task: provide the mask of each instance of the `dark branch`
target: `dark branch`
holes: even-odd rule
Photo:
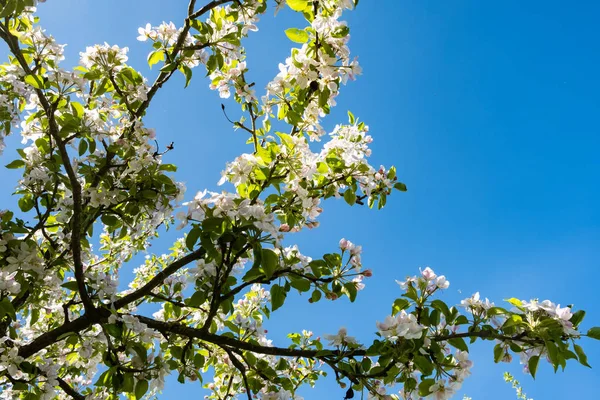
[[[76,391],[66,382],[62,379],[61,378],[57,378],[59,385],[59,386],[63,391],[74,399],[77,400],[85,400],[85,396],[82,395]]]
[[[186,255],[180,259],[175,261],[166,268],[160,272],[147,283],[143,286],[135,291],[125,296],[113,303],[113,307],[117,310],[142,298],[150,294],[152,290],[162,284],[166,278],[173,274],[186,265],[203,257],[205,253],[204,248],[200,248],[195,251]]]

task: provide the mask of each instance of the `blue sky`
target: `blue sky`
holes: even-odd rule
[[[309,328],[317,335],[335,332],[341,325],[365,341],[374,337],[375,321],[384,319],[400,291],[394,280],[413,274],[426,265],[447,276],[452,285],[440,298],[453,305],[476,291],[498,303],[509,297],[548,299],[586,309],[585,328],[600,324],[600,298],[597,274],[600,270],[600,121],[599,29],[597,25],[600,3],[581,1],[574,7],[558,1],[502,2],[362,1],[356,11],[346,15],[351,27],[351,48],[362,64],[364,75],[343,89],[326,127],[345,121],[347,109],[369,125],[374,138],[372,164],[395,165],[410,191],[394,195],[381,212],[348,206],[342,201],[327,201],[319,229],[292,237],[305,254],[317,257],[336,248],[341,236],[364,246],[363,264],[375,272],[353,306],[345,300],[309,306],[307,299],[295,295],[266,324],[276,344],[286,345],[285,333]],[[218,94],[210,91],[203,72],[197,69],[190,88],[184,91],[180,77],[169,83],[154,100],[145,124],[156,128],[161,143],[175,142],[175,150],[164,158],[179,165],[178,179],[186,182],[189,196],[206,187],[214,190],[225,163],[246,150],[244,134],[233,131],[221,114]],[[157,71],[148,71],[145,61],[150,45],[136,41],[137,27],[171,20],[180,26],[188,2],[53,0],[39,8],[43,26],[62,43],[68,43],[66,65],[74,65],[85,46],[103,42],[130,47],[130,62],[152,80]],[[540,368],[536,382],[521,373],[519,363],[494,365],[491,342],[475,346],[472,351],[475,366],[462,391],[475,399],[514,399],[513,389],[502,381],[502,371],[511,370],[533,399],[594,398],[600,390],[600,342],[582,340],[593,370],[571,362],[565,373],[554,374],[549,364]],[[247,43],[250,78],[257,82],[258,93],[277,71],[277,63],[285,60],[291,45],[282,31],[304,23],[295,15],[283,12],[274,19],[269,12]],[[173,378],[161,399],[203,398],[199,385],[179,385]],[[344,392],[328,379],[303,393],[307,400],[341,398]],[[9,190],[0,193],[0,209],[16,203]],[[18,137],[13,137],[1,162],[12,161]],[[8,188],[16,181],[11,171],[1,170],[0,181]],[[168,249],[169,239],[155,241],[153,251]],[[234,116],[237,108],[231,101],[228,106]]]

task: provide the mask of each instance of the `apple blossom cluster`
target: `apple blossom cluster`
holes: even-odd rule
[[[325,144],[319,153],[312,152],[305,137],[289,135],[278,132],[280,145],[271,138],[264,147],[254,154],[242,154],[226,166],[219,183],[231,182],[242,196],[252,196],[266,186],[275,185],[281,196],[271,195],[266,200],[283,224],[280,229],[283,232],[300,230],[304,226],[311,228],[318,226],[317,217],[323,212],[320,205],[322,197],[341,196],[351,205],[367,198],[371,207],[377,199],[381,208],[385,203],[385,199],[393,188],[405,191],[405,186],[397,181],[395,167],[387,170],[382,166],[376,171],[365,159],[372,153],[368,146],[372,141],[365,123],[354,123],[350,125],[337,125],[331,135],[331,140]],[[286,176],[285,186],[281,187],[277,177]],[[272,157],[272,152],[280,152],[277,158]],[[294,218],[284,217],[292,213]]]
[[[183,51],[179,63],[187,77],[191,75],[191,69],[201,64],[206,65],[211,81],[210,88],[219,91],[220,98],[230,98],[232,87],[238,101],[247,103],[257,100],[254,91],[244,78],[243,74],[246,70],[245,52],[240,43],[241,38],[247,36],[249,31],[256,31],[259,15],[266,10],[266,2],[259,0],[245,0],[212,8],[209,18],[204,22],[194,20],[191,27],[199,33],[190,34],[188,29],[178,28],[171,22],[154,27],[149,24],[139,30],[138,40],[142,41],[151,40],[155,49],[148,57],[150,66],[165,59],[165,55],[181,41]],[[208,52],[208,48],[212,48],[212,52]],[[177,68],[173,66],[170,70]]]
[[[406,313],[405,310],[401,310],[396,316],[387,316],[384,322],[377,322],[378,331],[382,336],[388,340],[396,340],[400,338],[411,339],[418,339],[422,337],[424,328],[418,323],[415,315]]]
[[[545,301],[508,299],[514,309],[501,308],[476,294],[453,307],[433,297],[450,282],[429,267],[399,283],[404,292],[393,304],[391,314],[375,324],[375,338],[371,345],[341,329],[335,334],[315,338],[310,330],[289,334],[289,347],[278,347],[278,340],[267,337],[266,322],[296,291],[312,304],[346,296],[352,303],[373,271],[362,267],[362,247],[342,238],[335,252],[316,257],[305,255],[288,239],[303,228],[317,228],[325,199],[342,197],[350,205],[384,206],[392,189],[407,190],[397,179],[395,169],[369,165],[371,137],[368,126],[349,113],[349,124],[337,124],[328,136],[321,121],[335,104],[340,88],[362,71],[348,49],[350,27],[340,19],[343,11],[355,7],[355,0],[276,0],[276,10],[286,6],[308,21],[305,29],[289,28],[284,33],[300,47],[293,48],[259,104],[241,43],[267,8],[267,0],[214,0],[202,5],[190,0],[187,17],[180,28],[172,22],[140,27],[138,40],[153,44],[147,64],[160,66],[153,84],[128,64],[128,48],[106,44],[87,47],[80,55],[80,65],[69,71],[61,66],[64,48],[38,25],[34,0],[5,0],[0,7],[0,36],[13,56],[0,67],[0,153],[12,126],[19,130],[23,147],[7,168],[23,170],[15,190],[19,212],[0,211],[0,399],[77,399],[152,398],[161,394],[167,375],[176,374],[179,382],[202,382],[210,399],[239,398],[299,400],[298,387],[316,382],[329,369],[349,399],[366,390],[368,399],[446,399],[454,395],[472,368],[466,338],[495,341],[494,361],[509,361],[518,354],[528,373],[535,375],[540,358],[546,358],[556,370],[572,358],[587,366],[585,352],[574,342],[583,335],[579,327],[585,313]],[[252,149],[227,164],[219,184],[232,183],[235,192],[199,191],[192,200],[182,204],[186,187],[173,178],[177,166],[163,162],[176,147],[159,142],[155,131],[142,122],[155,93],[179,70],[190,84],[193,68],[201,64],[206,66],[211,86],[223,98],[234,96],[246,115],[232,125],[248,133]],[[178,219],[184,232],[166,254],[150,254],[150,242]],[[136,254],[146,254],[129,284],[122,281]],[[600,339],[600,328],[591,328],[586,336]],[[403,385],[400,394],[386,394]],[[321,146],[308,143],[326,138]]]
[[[333,346],[342,347],[346,347],[344,346],[350,347],[359,346],[359,344],[355,337],[349,336],[345,327],[341,327],[338,332],[338,333],[334,335],[330,334],[324,334],[324,338],[329,341],[329,345]]]
[[[430,294],[434,292],[439,289],[447,289],[450,284],[444,275],[438,276],[430,267],[426,267],[425,269],[421,271],[421,275],[417,276],[407,277],[405,281],[395,281],[400,285],[401,289],[406,290],[410,286],[415,285]]]
[[[259,15],[266,10],[265,3],[257,0],[248,0],[238,4],[228,5],[213,12],[204,26],[208,32],[206,38],[208,43],[218,44],[218,49],[207,62],[207,67],[211,81],[210,88],[218,91],[221,98],[230,98],[232,88],[239,103],[250,103],[256,101],[255,91],[246,80],[243,73],[247,72],[245,58],[245,50],[240,44],[238,38],[246,37],[249,31],[258,31],[256,24],[259,19]],[[215,63],[218,68],[213,68]],[[232,35],[236,39],[231,39]]]
[[[267,86],[267,93],[262,99],[263,112],[268,120],[274,107],[277,106],[277,117],[288,122],[307,134],[313,141],[326,134],[319,121],[328,113],[330,108],[336,105],[335,98],[338,94],[340,85],[346,83],[348,78],[352,79],[362,71],[355,59],[350,61],[347,43],[349,39],[349,29],[346,23],[339,20],[344,9],[353,7],[350,2],[325,1],[311,22],[311,26],[303,30],[292,28],[285,32],[293,42],[303,43],[302,47],[292,49],[291,56],[286,59],[285,64],[279,64],[279,73]]]
[[[189,221],[200,222],[208,218],[225,218],[237,223],[250,222],[257,229],[269,233],[273,238],[277,238],[279,234],[278,229],[274,223],[274,215],[265,213],[265,209],[260,200],[253,201],[234,194],[223,192],[224,193],[208,192],[206,190],[198,193],[193,200],[183,204],[188,208],[187,213],[181,211],[177,216],[181,222],[179,226],[180,229],[187,225]]]
[[[529,317],[533,320],[538,318],[549,317],[559,322],[563,328],[565,335],[579,335],[578,331],[574,329],[574,326],[571,320],[573,316],[571,306],[561,307],[560,304],[557,305],[549,300],[545,300],[541,302],[535,299],[528,302],[524,300],[521,301],[521,308],[526,310],[531,316]]]

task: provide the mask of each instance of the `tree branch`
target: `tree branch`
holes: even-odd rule
[[[76,400],[85,400],[85,396],[82,395],[76,391],[66,382],[61,378],[57,378],[58,384],[59,382],[59,387],[67,394]]]
[[[71,240],[71,250],[73,254],[74,273],[77,283],[79,293],[85,308],[86,312],[93,312],[95,308],[87,292],[83,270],[83,266],[81,254],[81,213],[82,205],[81,186],[71,163],[66,147],[59,134],[58,126],[54,117],[54,106],[50,104],[44,93],[41,89],[33,88],[47,117],[49,126],[49,132],[56,142],[61,160],[67,174],[71,186],[73,201],[73,210]],[[9,48],[25,72],[37,79],[23,55],[19,45],[18,39],[11,33],[6,25],[2,25],[2,32],[0,36],[7,44]]]
[[[175,261],[166,268],[161,271],[142,287],[114,302],[112,305],[117,310],[150,294],[152,290],[162,284],[166,278],[173,274],[186,265],[201,258],[206,254],[204,248],[200,248]]]
[[[189,15],[190,20],[191,19],[196,19],[201,16],[207,12],[220,5],[230,2],[235,1],[233,0],[214,0],[207,4],[197,11]]]
[[[315,350],[274,347],[270,347],[239,340],[229,337],[205,332],[200,329],[189,327],[183,324],[168,322],[163,322],[139,315],[134,316],[149,327],[163,333],[172,333],[184,336],[190,338],[195,338],[209,342],[219,346],[225,346],[250,351],[254,353],[276,356],[316,358],[322,359],[326,356],[318,354],[325,352],[337,356],[362,356],[366,355],[366,350],[360,349],[344,352],[337,350],[325,350],[319,351]]]

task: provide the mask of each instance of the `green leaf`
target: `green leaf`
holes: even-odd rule
[[[43,77],[39,76],[31,75],[26,75],[24,79],[25,83],[29,84],[30,85],[37,89],[43,89],[44,87],[44,81]]]
[[[189,306],[193,307],[197,307],[203,304],[206,300],[206,293],[202,290],[198,290],[200,291],[196,291],[186,302]]]
[[[0,16],[1,18],[8,17],[12,16],[15,12],[18,4],[16,0],[10,0],[3,3],[5,3],[4,7],[0,10]]]
[[[186,244],[186,246],[189,250],[193,250],[194,247],[199,238],[202,230],[197,227],[194,227],[187,235],[185,240]]]
[[[279,285],[276,284],[271,287],[270,291],[271,299],[272,311],[274,311],[282,306],[285,300],[286,296],[286,292],[284,288]]]
[[[196,369],[200,369],[200,368],[204,367],[205,361],[205,357],[201,354],[195,354],[193,362]]]
[[[78,285],[76,281],[71,281],[64,283],[60,286],[67,289],[71,291],[77,292],[78,290]]]
[[[28,390],[29,386],[28,384],[23,382],[15,381],[12,385],[12,389],[16,391],[21,391]]]
[[[161,61],[164,61],[165,57],[165,54],[163,50],[156,50],[158,51],[154,51],[148,55],[148,65],[151,67]]]
[[[556,345],[552,342],[547,340],[546,345],[547,353],[551,363],[555,368],[555,370],[556,370],[559,364],[558,349]]]
[[[306,31],[295,28],[290,28],[285,30],[285,33],[288,38],[292,41],[296,43],[305,43],[309,40],[309,36],[307,32]]]
[[[405,299],[399,298],[394,301],[392,308],[392,315],[395,315],[402,310],[406,309],[410,306],[410,302]]]
[[[430,389],[433,384],[435,384],[435,380],[433,379],[423,379],[419,385],[418,390],[419,396],[425,397],[429,395],[432,391]]]
[[[306,0],[287,0],[287,4],[292,10],[301,12],[306,10],[309,6],[308,5],[308,1]]]
[[[348,111],[349,122],[351,125],[355,125],[354,124],[356,120],[355,116],[353,115],[351,111]]]
[[[355,192],[351,189],[349,189],[345,191],[344,196],[344,200],[351,206],[355,204],[356,200],[356,196]]]
[[[11,169],[16,169],[24,167],[26,165],[24,161],[17,159],[19,160],[15,160],[5,166],[6,168]]]
[[[529,371],[534,379],[535,379],[535,376],[537,369],[539,361],[539,356],[536,355],[531,357],[528,362],[528,367]]]
[[[95,384],[95,386],[106,387],[110,387],[112,384],[112,376],[114,372],[114,370],[113,369],[109,369],[102,373],[98,379]]]
[[[134,378],[133,373],[129,372],[130,373],[125,373],[123,377],[124,377],[122,388],[122,391],[125,392],[130,393],[134,391]]]
[[[78,152],[79,156],[83,156],[84,155],[88,148],[88,142],[85,140],[80,140],[78,148]]]
[[[188,67],[184,65],[181,65],[180,67],[179,65],[179,69],[185,77],[186,81],[185,82],[185,86],[183,87],[187,88],[191,80],[193,74],[191,68]]]
[[[414,362],[418,369],[422,374],[423,376],[427,376],[432,374],[434,369],[434,365],[429,358],[421,355],[418,355],[414,358]]]
[[[141,399],[147,391],[149,386],[148,381],[144,380],[139,380],[141,381],[138,381],[135,387],[135,398],[137,399]]]
[[[598,340],[600,340],[600,327],[593,327],[588,330],[587,335],[589,337]]]
[[[267,278],[271,278],[271,277],[278,267],[279,265],[279,258],[277,254],[273,250],[269,249],[262,249],[261,265],[265,274]]]
[[[345,37],[349,34],[350,30],[348,26],[342,25],[344,26],[341,26],[332,33],[332,37],[337,38],[341,38]]]
[[[579,310],[573,314],[570,320],[574,327],[576,327],[581,323],[584,318],[586,313],[585,312],[584,310]]]
[[[30,211],[33,207],[34,206],[34,202],[32,198],[32,196],[27,194],[22,197],[18,200],[18,205],[21,210],[21,211],[26,212]]]
[[[115,324],[106,324],[104,327],[108,333],[112,336],[117,339],[121,339],[122,335],[122,329],[119,325]]]
[[[494,348],[494,361],[495,363],[499,363],[502,359],[504,355],[504,349],[502,345],[500,344],[496,344]]]
[[[322,295],[321,291],[317,290],[314,290],[311,295],[311,302],[316,303],[314,302],[318,302],[321,299]]]
[[[107,214],[103,214],[101,217],[101,221],[106,225],[111,227],[117,225],[119,222],[119,218],[113,215]]]
[[[160,70],[162,72],[169,72],[174,71],[177,67],[177,63],[173,62],[174,63],[169,63],[163,66]]]
[[[442,301],[437,299],[432,301],[431,306],[439,311],[447,318],[451,315],[450,311],[447,305]]]
[[[305,292],[309,291],[311,286],[310,281],[309,281],[305,279],[299,279],[295,278],[297,279],[290,279],[290,283],[292,287],[296,289],[300,292]]]
[[[463,338],[457,338],[459,337],[455,338],[452,338],[448,340],[448,343],[454,347],[462,351],[468,351],[468,347],[466,343]]]
[[[75,114],[78,118],[82,118],[84,115],[84,108],[81,103],[72,101],[70,104],[73,111],[74,111],[74,116]]]
[[[518,325],[523,323],[522,317],[518,315],[514,314],[513,314],[506,320],[502,327],[503,329],[506,328],[513,326]]]
[[[176,172],[177,170],[177,166],[173,164],[163,164],[158,168],[162,171],[172,172]]]
[[[407,188],[405,184],[400,182],[396,182],[398,183],[395,183],[394,188],[397,190],[405,192],[407,191]]]
[[[346,293],[348,296],[351,302],[354,302],[356,298],[357,294],[357,288],[355,283],[353,282],[348,282],[344,284],[344,288]]]
[[[582,348],[582,347],[576,344],[575,343],[574,348],[575,352],[577,355],[579,362],[583,365],[587,367],[591,368],[587,361],[587,357]]]
[[[517,307],[522,307],[522,301],[516,298],[511,298],[509,299],[505,299],[505,301]]]
[[[6,297],[0,301],[0,313],[2,316],[7,315],[14,321],[16,321],[16,313],[14,308],[10,300]]]

